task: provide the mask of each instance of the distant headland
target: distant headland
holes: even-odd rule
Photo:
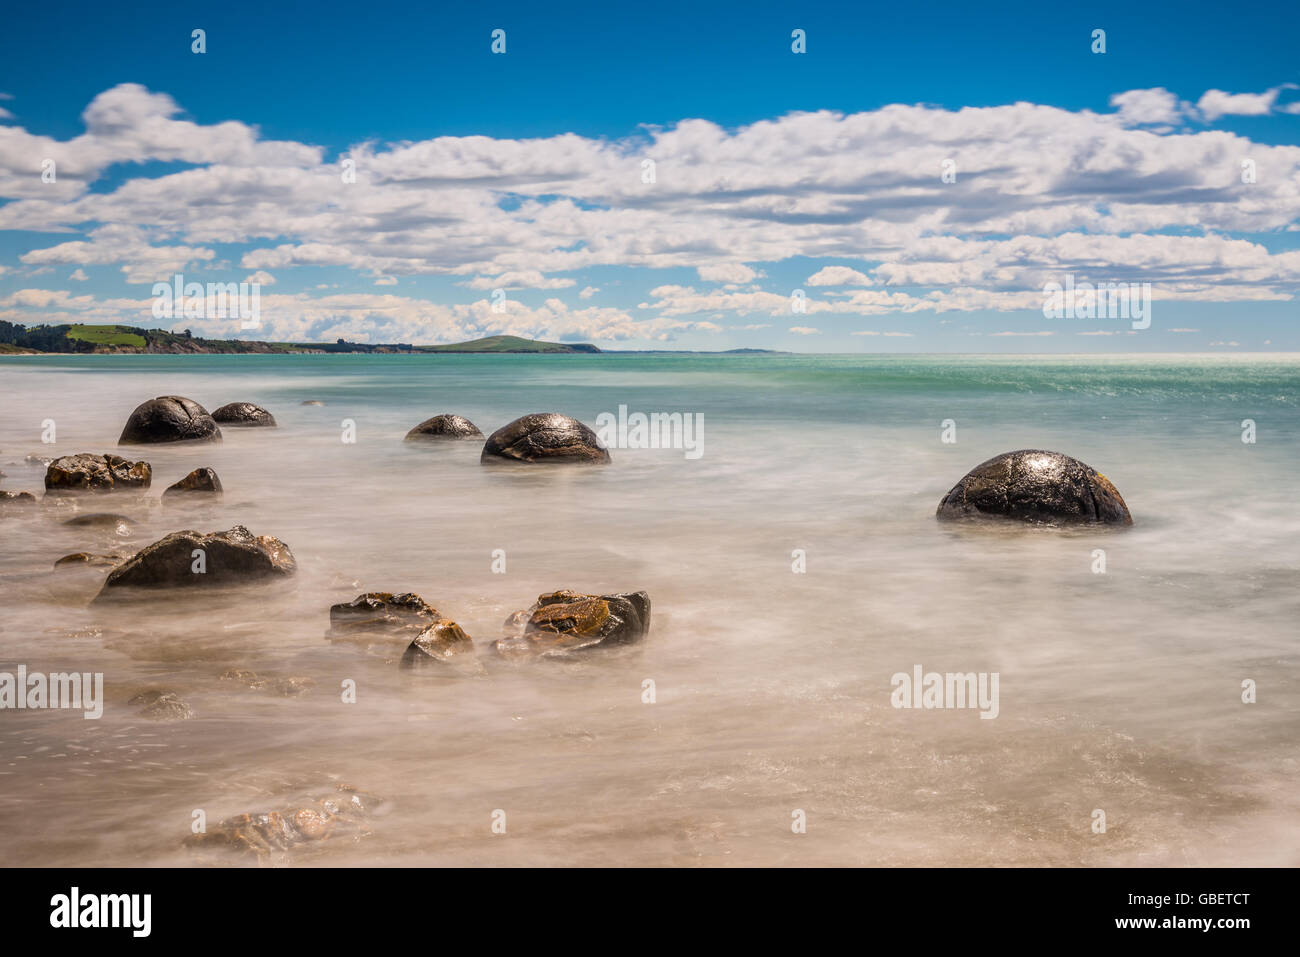
[[[429,345],[401,343],[359,343],[340,338],[331,343],[290,342],[226,339],[208,339],[191,335],[187,329],[181,333],[123,325],[73,324],[26,326],[0,320],[0,355],[38,354],[305,354],[356,353],[393,354],[483,353],[492,354],[599,354],[607,351],[589,343],[564,343],[530,339],[512,335],[497,335],[460,343]],[[732,349],[719,354],[767,354],[773,350],[753,349]],[[648,350],[655,352],[676,350]]]

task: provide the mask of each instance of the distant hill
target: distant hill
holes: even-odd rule
[[[428,352],[471,353],[599,353],[603,351],[594,345],[587,343],[559,343],[528,339],[510,335],[499,335],[456,344],[417,347],[417,351]]]
[[[533,353],[537,354],[600,353],[600,348],[588,343],[558,343],[501,335],[455,344],[419,346],[399,343],[385,344],[357,343],[339,339],[332,343],[300,343],[210,339],[192,336],[188,330],[180,333],[121,325],[47,325],[28,327],[0,320],[0,354],[43,353],[154,354],[230,354],[351,353],[408,354],[423,353]]]

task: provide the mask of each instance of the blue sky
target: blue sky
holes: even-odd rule
[[[223,317],[184,322],[198,334],[433,342],[501,332],[595,342],[605,348],[774,348],[804,351],[1256,351],[1300,349],[1295,295],[1300,282],[1300,130],[1300,14],[1295,5],[1091,4],[1086,11],[1012,3],[992,12],[969,5],[756,4],[540,5],[330,4],[134,4],[130,12],[75,3],[56,16],[30,4],[7,11],[0,56],[0,318],[24,322],[111,321],[182,326],[149,318],[154,281],[261,282],[261,326],[250,334]],[[1151,283],[1150,329],[1116,319],[1044,317],[1043,283],[1069,275],[1090,282]],[[494,28],[506,30],[506,54],[490,52]],[[41,183],[42,161],[56,160],[57,183]],[[192,29],[206,30],[206,53],[191,52]],[[806,30],[807,53],[791,52],[793,29]],[[340,181],[342,159],[354,160],[358,182]],[[1254,162],[1256,182],[1241,183],[1241,160]],[[1106,30],[1106,53],[1091,52],[1096,28]],[[495,288],[506,291],[503,312],[490,308]],[[956,182],[941,181],[943,161],[952,160]],[[793,290],[803,289],[806,311],[791,308]],[[643,182],[644,160],[655,161],[654,183]]]

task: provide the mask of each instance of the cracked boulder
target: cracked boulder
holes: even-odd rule
[[[941,520],[999,518],[1039,524],[1076,524],[1091,523],[1132,525],[1132,518],[1124,500],[1110,480],[1087,465],[1062,453],[1040,450],[1020,450],[999,455],[977,466],[959,481],[939,504],[935,517]]]
[[[488,464],[501,462],[544,463],[609,464],[611,455],[601,443],[594,431],[576,419],[556,413],[537,413],[521,417],[494,432],[486,441],[481,454],[481,463]]]
[[[163,443],[221,441],[221,433],[216,421],[202,406],[188,398],[177,396],[161,396],[142,403],[133,411],[119,439],[119,445]]]

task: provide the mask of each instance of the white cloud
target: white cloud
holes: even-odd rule
[[[274,276],[267,272],[259,270],[245,277],[243,281],[247,283],[256,283],[262,286],[269,286],[275,284],[276,281]]]
[[[737,284],[750,282],[759,276],[758,272],[743,264],[737,263],[723,263],[696,267],[700,279],[704,281]]]
[[[812,327],[796,326],[791,326],[789,332],[800,335],[807,335],[820,334],[820,330]]]
[[[585,300],[591,298],[600,291],[599,287],[589,286],[585,286],[579,293],[579,298]]]
[[[68,276],[69,280],[76,281],[87,281],[89,278],[82,268],[77,268]],[[4,271],[0,268],[0,272]]]
[[[1166,125],[1180,122],[1185,111],[1180,105],[1178,98],[1168,90],[1161,88],[1133,90],[1110,96],[1110,106],[1118,108],[1118,121],[1125,126],[1148,125]]]
[[[1258,94],[1231,94],[1214,88],[1205,92],[1197,103],[1197,107],[1208,123],[1225,115],[1261,116],[1271,112],[1281,90],[1295,88],[1295,84],[1283,84]]]
[[[862,272],[851,268],[840,266],[826,266],[805,280],[808,286],[846,286],[850,285],[867,286],[873,285],[874,281]]]

